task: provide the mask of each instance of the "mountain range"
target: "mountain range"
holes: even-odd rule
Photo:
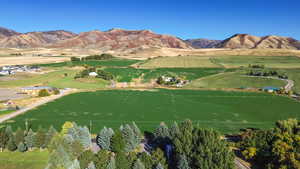
[[[20,33],[6,28],[0,27],[0,48],[85,48],[100,49],[103,51],[114,50],[123,51],[121,50],[148,48],[154,47],[161,48],[176,48],[187,49],[210,48],[251,49],[300,49],[300,41],[288,37],[274,36],[266,36],[260,37],[247,34],[237,34],[227,39],[223,40],[193,39],[183,40],[174,36],[157,34],[148,30],[133,30],[113,29],[106,31],[95,30],[87,32],[83,32],[78,34],[68,31],[62,30],[39,32]]]

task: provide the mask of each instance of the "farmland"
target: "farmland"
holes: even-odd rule
[[[116,128],[127,122],[134,121],[144,130],[150,130],[157,124],[162,121],[169,123],[173,121],[180,121],[187,118],[191,119],[195,122],[199,122],[199,126],[218,129],[220,131],[225,133],[232,132],[236,132],[241,128],[249,127],[266,128],[271,127],[275,120],[291,118],[299,118],[299,112],[300,104],[294,100],[284,97],[261,93],[239,92],[213,91],[189,90],[167,90],[145,91],[119,90],[109,90],[105,91],[77,93],[62,98],[39,107],[15,118],[7,122],[15,128],[18,126],[23,126],[26,119],[35,130],[40,125],[48,128],[51,124],[59,130],[64,121],[75,121],[80,124],[88,125],[92,121],[92,128],[93,132],[97,132],[104,126],[108,126]]]
[[[259,77],[250,77],[240,72],[234,72],[232,73],[226,73],[213,75],[198,79],[187,85],[186,88],[215,88],[219,89],[234,88],[261,88],[267,86],[272,86],[280,88],[285,86],[286,82],[282,81],[283,80],[265,78]]]

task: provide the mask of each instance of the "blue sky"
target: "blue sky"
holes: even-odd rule
[[[135,29],[149,29],[155,32],[174,35],[184,39],[195,38],[224,39],[236,33],[247,33],[260,36],[271,34],[285,36],[290,36],[300,40],[300,0],[105,0],[5,0],[1,0],[0,9],[0,26],[10,28],[20,32],[39,31],[62,29],[69,30],[77,33],[96,29],[104,31],[112,28]]]

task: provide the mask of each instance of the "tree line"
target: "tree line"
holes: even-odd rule
[[[226,141],[221,139],[221,135],[216,131],[209,129],[200,128],[197,124],[193,124],[190,120],[186,120],[178,124],[175,121],[170,127],[163,123],[159,124],[154,131],[143,133],[134,122],[120,126],[118,129],[114,129],[105,127],[96,135],[91,134],[88,128],[84,126],[80,126],[73,122],[65,122],[61,129],[58,133],[52,126],[47,130],[40,127],[35,133],[32,129],[24,130],[19,129],[14,133],[9,126],[2,128],[0,133],[1,149],[7,149],[11,151],[18,151],[23,152],[35,149],[47,149],[50,153],[49,161],[45,169],[172,169],[192,169],[196,168],[207,169],[215,168],[216,169],[234,169],[234,155]]]

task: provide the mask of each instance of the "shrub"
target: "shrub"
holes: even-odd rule
[[[38,95],[39,97],[43,97],[50,96],[50,93],[47,91],[49,90],[43,89],[39,91]]]
[[[71,57],[71,61],[74,62],[80,61],[80,58],[75,57]]]

